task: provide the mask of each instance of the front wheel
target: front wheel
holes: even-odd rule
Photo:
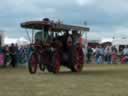
[[[59,52],[55,52],[52,57],[52,63],[53,69],[53,73],[58,73],[60,71],[61,61],[60,55]]]
[[[37,69],[38,60],[36,54],[37,53],[32,53],[28,62],[28,68],[30,73],[32,74],[36,73]]]
[[[75,48],[77,49],[73,50],[74,52],[72,53],[74,53],[72,57],[72,61],[74,62],[72,62],[74,66],[71,67],[72,72],[78,72],[82,71],[84,62],[84,54],[82,48]]]
[[[38,59],[39,57],[39,66],[40,70],[44,72],[45,70],[45,63],[43,62],[44,60],[43,56],[39,55]]]

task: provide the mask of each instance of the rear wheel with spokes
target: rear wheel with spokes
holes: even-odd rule
[[[77,64],[74,64],[74,68],[76,72],[78,72],[82,71],[84,62],[84,54],[82,48],[77,48],[76,51],[76,55],[75,53],[76,57],[75,60],[76,58],[75,62],[76,61],[75,63]]]

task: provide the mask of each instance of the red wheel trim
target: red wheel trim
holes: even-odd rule
[[[58,73],[60,69],[60,58],[58,54],[56,57],[56,61],[55,68],[56,72]]]
[[[32,58],[31,63],[33,67],[35,67],[37,62],[36,61],[35,57],[33,55]]]

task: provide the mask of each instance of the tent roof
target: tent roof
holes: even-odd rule
[[[23,37],[17,38],[13,38],[5,37],[4,41],[4,45],[10,44],[13,43],[18,43],[19,45],[28,44],[29,44],[29,41],[27,40]]]
[[[112,43],[114,45],[128,45],[128,38],[124,39],[114,39]]]
[[[111,42],[114,40],[111,38],[103,38],[105,39],[101,39],[101,41],[99,43]]]

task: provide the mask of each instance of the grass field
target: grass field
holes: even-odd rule
[[[22,67],[23,68],[15,68],[17,69],[8,68],[4,69],[0,68],[0,96],[128,96],[128,65],[122,65],[124,64],[118,65],[93,65],[89,64],[91,65],[85,65],[84,70],[83,72],[79,73],[71,73],[69,70],[65,69],[62,68],[61,72],[58,74],[54,74],[46,72],[44,73],[39,71],[37,74],[33,75],[29,74],[27,69]]]

